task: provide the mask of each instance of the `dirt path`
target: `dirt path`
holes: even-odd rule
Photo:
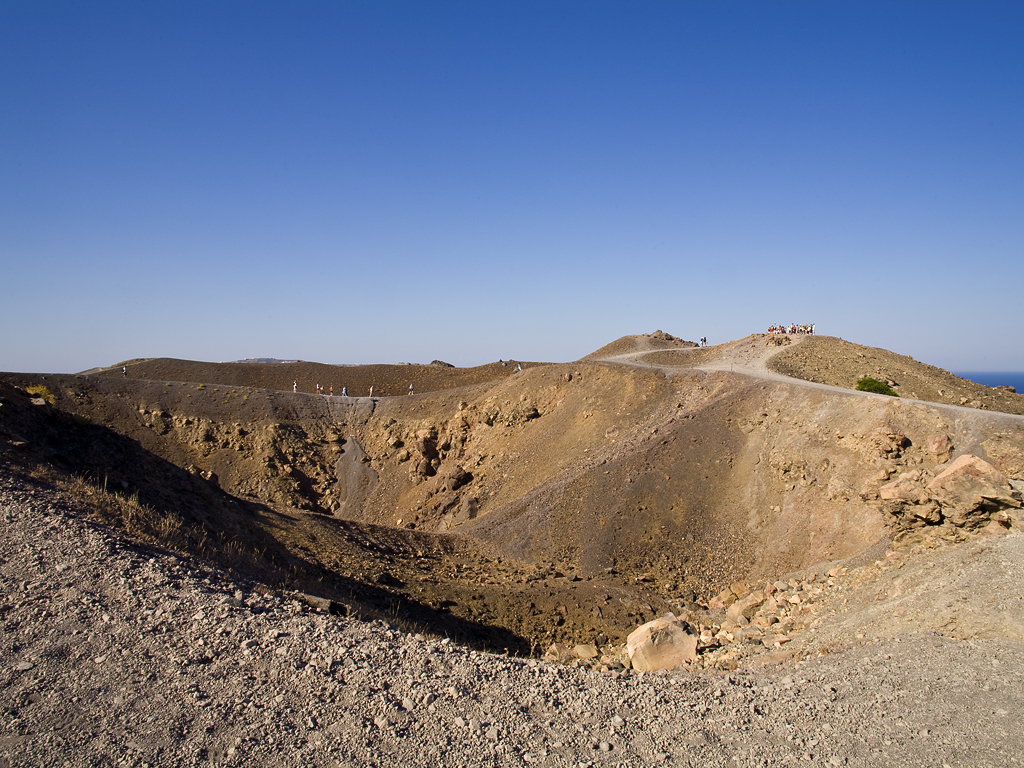
[[[789,337],[789,345],[767,344],[763,337],[754,335],[733,342],[701,348],[685,348],[672,350],[647,348],[599,358],[603,362],[621,364],[658,370],[670,376],[682,370],[697,370],[707,372],[726,372],[813,389],[847,397],[862,397],[889,400],[889,396],[859,391],[788,376],[771,370],[768,365],[769,361],[781,352],[792,348],[810,337],[798,335]],[[903,395],[901,403],[936,409],[948,413],[955,418],[981,418],[988,422],[1005,420],[1018,423],[1024,422],[1024,416],[911,398]]]

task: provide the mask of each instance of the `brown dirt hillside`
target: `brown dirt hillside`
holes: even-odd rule
[[[827,336],[810,336],[802,339],[800,343],[786,348],[773,358],[768,366],[776,372],[799,379],[854,389],[858,379],[864,376],[890,382],[893,389],[902,397],[1024,415],[1024,394],[1014,394],[965,380],[947,371],[883,349],[864,346]]]
[[[372,415],[372,402],[354,403],[348,411],[326,411],[327,398],[252,390],[224,390],[132,380],[45,375],[37,379],[53,393],[56,405],[34,404],[22,389],[0,381],[0,473],[29,476],[34,483],[59,486],[96,508],[98,520],[125,528],[132,536],[226,567],[237,577],[335,600],[340,611],[363,617],[385,619],[411,630],[449,637],[469,646],[524,655],[541,651],[553,641],[618,637],[622,626],[673,609],[660,594],[619,574],[583,581],[548,564],[526,564],[505,558],[481,540],[348,520],[302,511],[316,495],[317,466],[332,464],[346,450],[336,431],[336,419],[363,423]],[[290,463],[279,471],[252,461],[252,453]],[[601,616],[586,615],[585,624],[575,605],[605,603]],[[209,416],[229,411],[237,421],[225,424]],[[395,398],[404,404],[417,398]],[[11,376],[27,387],[24,377]]]
[[[145,377],[2,375],[11,386],[47,385],[55,404],[19,405],[17,413],[69,429],[87,424],[119,441],[117,452],[84,438],[32,437],[30,426],[9,426],[9,451],[37,450],[34,461],[112,479],[127,491],[165,485],[165,472],[181,472],[238,512],[196,508],[194,521],[213,536],[242,521],[272,542],[279,561],[303,580],[317,579],[340,600],[350,593],[375,606],[495,647],[531,648],[537,643],[623,639],[632,627],[668,608],[692,609],[736,582],[755,583],[793,572],[854,561],[911,529],[954,542],[966,534],[953,518],[916,497],[896,503],[881,490],[893,480],[936,477],[960,457],[974,456],[1018,484],[1024,480],[1024,420],[1006,414],[820,387],[765,372],[765,360],[781,348],[759,335],[701,350],[655,336],[626,337],[577,363],[525,365],[523,372],[409,396],[345,399],[215,382],[233,377],[234,369],[177,368],[178,374],[209,377],[206,383],[160,380],[171,368],[146,370]],[[674,364],[693,355],[702,368]],[[816,340],[793,342],[797,350]]]
[[[91,375],[117,378],[122,376],[122,365],[127,368],[128,378],[161,381],[206,383],[235,387],[250,387],[292,392],[294,382],[300,392],[313,393],[318,383],[327,391],[333,386],[333,394],[338,397],[346,386],[350,397],[368,397],[370,387],[374,387],[374,396],[407,395],[411,383],[417,393],[449,389],[501,379],[515,374],[519,365],[525,368],[539,364],[519,361],[503,361],[470,368],[459,368],[433,364],[363,365],[341,366],[302,361],[293,363],[211,363],[170,358],[153,358],[133,361],[99,370]]]
[[[694,348],[698,348],[698,343],[675,337],[659,330],[649,334],[627,335],[616,340],[583,357],[582,360],[598,360],[627,353]]]

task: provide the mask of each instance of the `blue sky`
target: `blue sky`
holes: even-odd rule
[[[462,366],[504,358],[571,361],[622,335],[662,330],[714,343],[761,331],[773,322],[816,322],[819,332],[896,351],[954,370],[1024,370],[1024,5],[1017,3],[766,2],[734,3],[32,2],[0,1],[0,370],[75,371],[137,357],[169,356],[216,361],[261,356],[348,363],[446,360]]]

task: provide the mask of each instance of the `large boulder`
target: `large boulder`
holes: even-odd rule
[[[479,507],[479,500],[475,497],[471,497],[462,500],[460,507],[458,512],[454,514],[453,521],[453,525],[458,525],[473,519],[477,516]]]
[[[416,449],[425,459],[432,460],[438,457],[437,442],[437,438],[436,431],[432,429],[423,429],[416,432]]]
[[[1006,476],[989,463],[974,455],[962,455],[929,483],[926,489],[930,496],[941,504],[944,517],[955,525],[962,527],[976,527],[987,522],[995,512],[1008,508],[1020,508],[1022,503],[1013,495],[1013,490]]]
[[[896,500],[914,503],[926,503],[931,497],[925,489],[925,484],[932,478],[920,469],[915,469],[900,474],[896,480],[882,486],[879,490],[879,498],[883,500]]]
[[[595,658],[600,654],[595,644],[577,644],[571,651],[572,656],[579,659],[584,660]]]
[[[565,645],[556,642],[552,644],[544,654],[544,660],[551,662],[563,662],[573,659],[572,651]]]
[[[730,605],[727,611],[727,619],[737,623],[741,623],[738,619],[742,616],[747,622],[755,615],[758,609],[765,601],[765,594],[757,592],[752,592],[737,600]]]
[[[651,672],[663,669],[671,669],[696,660],[698,637],[687,632],[685,624],[670,613],[646,623],[634,630],[627,638],[626,648],[632,668],[645,672]]]
[[[933,455],[937,461],[942,462],[948,461],[952,453],[954,447],[951,439],[946,433],[941,433],[928,439],[925,445],[925,451]]]
[[[460,466],[456,465],[445,481],[445,488],[450,491],[455,491],[473,480],[472,475]]]

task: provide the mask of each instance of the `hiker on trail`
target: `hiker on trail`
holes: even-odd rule
[[[414,394],[413,389],[413,384],[410,384],[409,386],[409,390],[408,394],[411,395],[413,395]]]
[[[371,385],[369,389],[369,395],[372,399],[373,395],[373,386]]]
[[[344,397],[347,397],[347,386],[343,386],[341,395]]]
[[[125,365],[124,367],[123,365],[122,370],[123,377],[127,377],[127,370]]]
[[[296,392],[297,392],[297,381],[293,381],[293,393]]]
[[[522,370],[521,364],[517,364],[517,372],[521,372]]]
[[[330,396],[334,397],[333,396],[333,385],[330,385]]]

